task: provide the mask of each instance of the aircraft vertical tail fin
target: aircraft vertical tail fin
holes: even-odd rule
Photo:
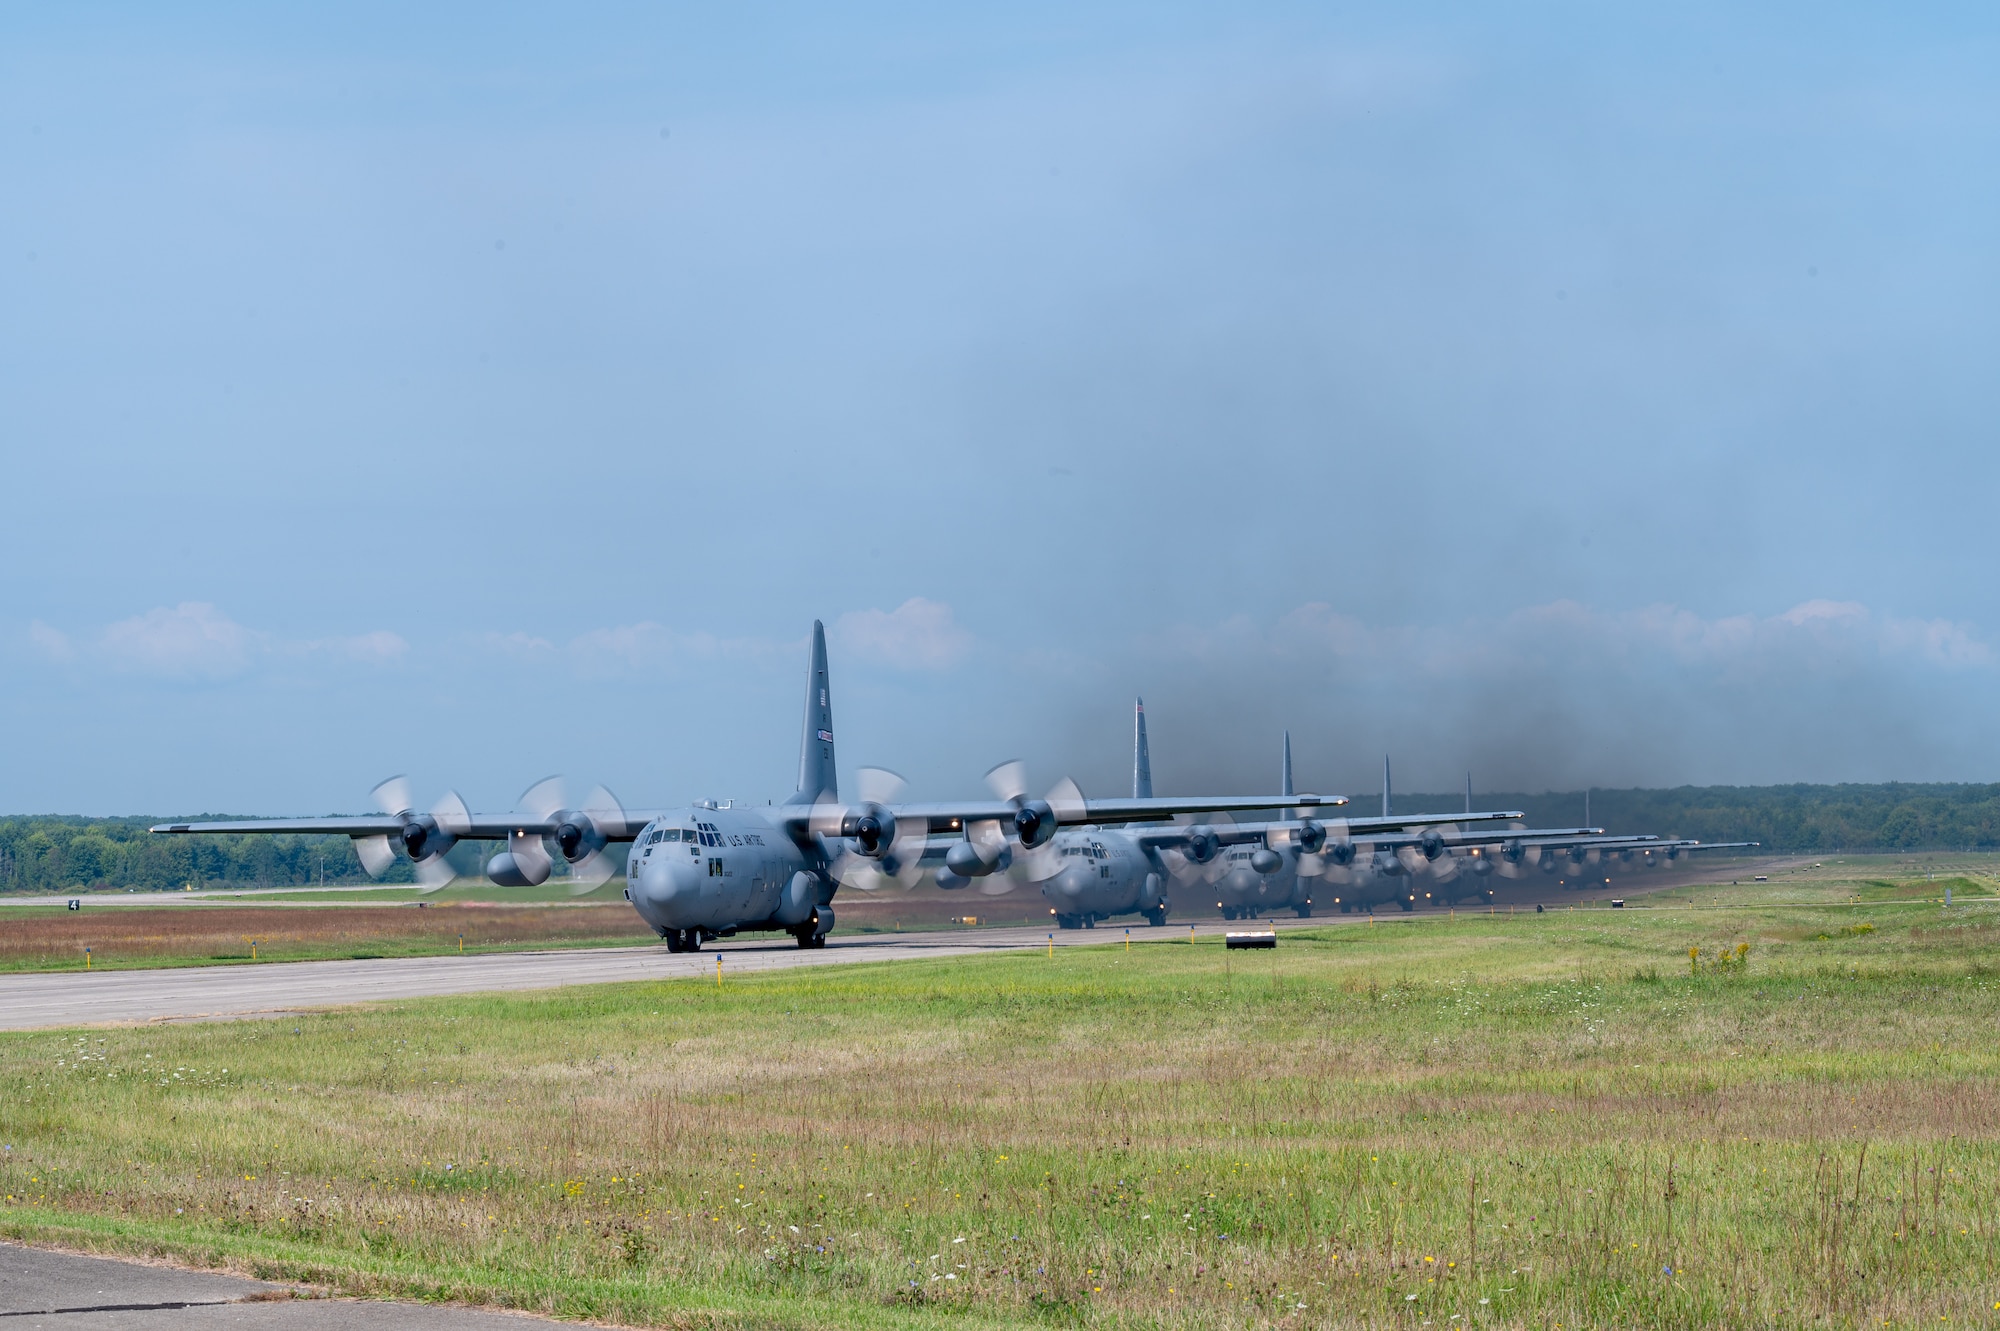
[[[1280,794],[1288,797],[1295,794],[1292,753],[1288,729],[1284,734],[1281,788]]]
[[[793,804],[812,804],[822,797],[837,798],[837,782],[834,739],[831,716],[827,654],[823,624],[816,620],[813,626],[811,653],[803,722],[798,787],[787,802]]]
[[[1135,698],[1135,716],[1132,794],[1135,799],[1144,799],[1154,797],[1147,731],[1142,698]]]
[[[1466,776],[1465,797],[1465,811],[1469,816],[1473,811],[1473,796],[1472,777],[1469,771]]]
[[[1389,757],[1385,754],[1383,769],[1382,803],[1381,816],[1386,819],[1391,816],[1391,774]]]

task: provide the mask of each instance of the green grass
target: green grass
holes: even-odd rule
[[[503,887],[477,880],[461,881],[427,894],[410,884],[336,889],[292,888],[231,890],[218,887],[206,889],[203,894],[139,893],[77,889],[67,894],[83,901],[85,909],[128,906],[157,907],[164,900],[194,908],[209,906],[301,904],[374,905],[413,902],[474,902],[513,904],[621,901],[625,879],[616,876],[585,893],[572,895],[569,881],[557,878],[535,887]],[[66,906],[17,906],[22,911],[43,909],[64,910]]]
[[[744,1326],[1865,1326],[2000,1321],[2000,906],[1757,904],[1746,888],[1727,909],[1640,909],[1388,919],[1289,933],[1274,954],[1171,941],[966,959],[397,1003],[279,1021],[0,1036],[0,1234],[102,1249],[170,1254],[365,1293],[452,1298],[641,1324]],[[1713,956],[1749,943],[1744,966],[1690,972],[1689,948]]]

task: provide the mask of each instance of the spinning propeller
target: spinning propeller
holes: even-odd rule
[[[861,803],[851,806],[824,799],[815,804],[808,823],[813,833],[831,852],[836,842],[840,848],[832,854],[831,874],[840,884],[864,891],[877,891],[892,885],[907,888],[920,879],[928,829],[923,817],[896,818],[888,806],[896,803],[906,784],[900,776],[883,768],[861,767],[856,774]]]
[[[1061,868],[1061,852],[1054,844],[1054,836],[1064,822],[1080,822],[1088,806],[1076,782],[1065,776],[1040,800],[1027,799],[1028,787],[1025,764],[1015,759],[996,766],[986,774],[985,781],[996,797],[1015,806],[1010,828],[1005,824],[995,824],[1023,849],[1015,860],[1027,881],[1040,882],[1055,876]],[[982,884],[982,893],[999,896],[1012,887],[990,891]]]
[[[1211,885],[1220,880],[1229,868],[1215,826],[1232,826],[1234,819],[1225,812],[1214,814],[1202,823],[1194,823],[1189,815],[1176,816],[1175,824],[1187,829],[1186,847],[1163,847],[1159,853],[1175,885]]]
[[[398,840],[414,863],[420,894],[428,894],[449,885],[458,875],[445,855],[470,829],[470,814],[462,798],[454,791],[447,791],[426,815],[414,812],[407,777],[395,776],[378,784],[370,794],[380,811],[402,820]],[[371,878],[378,878],[393,863],[395,854],[387,835],[352,838],[358,857]]]
[[[552,866],[549,844],[570,864],[570,895],[585,895],[612,877],[617,867],[607,847],[612,834],[624,831],[625,814],[615,795],[601,785],[592,790],[581,808],[568,807],[563,779],[553,775],[528,788],[517,803],[517,808],[537,821],[555,823],[555,830],[547,836],[514,832],[504,850],[487,863],[487,873],[497,884],[504,881],[502,874],[517,874],[523,885],[536,885],[546,880]]]

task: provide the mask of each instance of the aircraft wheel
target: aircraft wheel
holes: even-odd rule
[[[803,950],[810,949],[816,946],[816,935],[809,932],[794,935],[798,947]]]
[[[1416,903],[1407,897],[1399,898],[1399,903],[1403,912],[1414,912]]]
[[[1313,911],[1312,904],[1308,903],[1295,908],[1295,912],[1298,918],[1311,918]]]
[[[682,951],[681,932],[677,930],[668,930],[662,933],[669,953],[678,953]]]
[[[1086,929],[1094,929],[1097,917],[1093,914],[1087,913],[1083,916],[1083,927]]]
[[[682,951],[687,952],[700,952],[702,944],[702,936],[698,929],[683,930],[683,940]]]

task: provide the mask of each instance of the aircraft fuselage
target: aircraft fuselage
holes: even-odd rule
[[[1141,913],[1163,922],[1166,913],[1165,874],[1137,839],[1120,829],[1087,828],[1079,831],[1058,833],[1049,849],[1060,857],[1060,868],[1039,885],[1054,917],[1065,927],[1126,914]]]
[[[832,890],[819,855],[801,848],[762,807],[696,807],[664,813],[647,825],[629,849],[627,864],[628,895],[640,916],[663,937],[676,930],[797,929],[810,923],[814,909],[830,927]],[[810,902],[787,901],[787,896],[802,889],[810,895]],[[813,881],[794,886],[794,879],[803,873]]]

